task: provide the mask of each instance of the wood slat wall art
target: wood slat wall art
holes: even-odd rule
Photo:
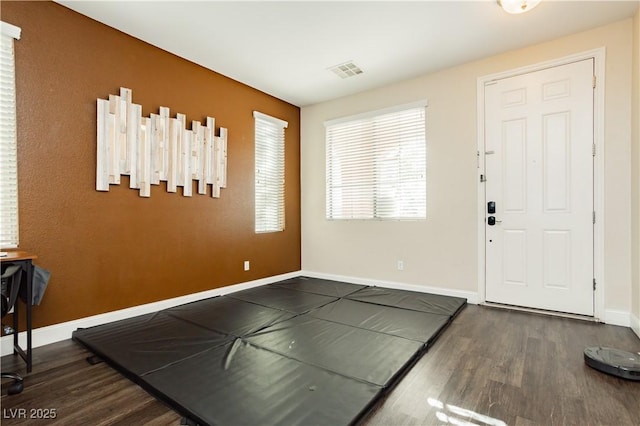
[[[198,181],[198,194],[207,195],[207,185],[212,185],[211,197],[220,198],[220,188],[227,188],[227,129],[220,127],[220,136],[215,136],[215,118],[207,117],[205,124],[192,120],[191,130],[186,129],[186,115],[177,113],[175,118],[171,118],[169,107],[159,107],[159,114],[152,114],[148,117],[142,117],[142,106],[132,103],[132,89],[120,88],[120,95],[109,95],[109,100],[97,99],[97,154],[96,191],[109,191],[109,185],[120,184],[120,175],[129,175],[129,188],[138,189],[140,197],[150,197],[150,185],[159,185],[161,181],[167,181],[167,192],[177,192],[177,187],[183,187],[183,196],[192,196],[192,180]]]

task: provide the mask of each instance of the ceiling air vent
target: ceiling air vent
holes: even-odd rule
[[[363,73],[361,69],[351,61],[344,63],[330,67],[329,70],[333,72],[341,78],[343,79],[351,77]]]

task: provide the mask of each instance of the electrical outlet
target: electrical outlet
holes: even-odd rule
[[[397,263],[397,270],[401,271],[404,270],[404,262],[402,260],[398,260]]]
[[[244,260],[244,271],[249,271],[250,269],[250,261],[246,260],[245,262]]]

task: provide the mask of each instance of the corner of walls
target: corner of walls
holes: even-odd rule
[[[637,8],[633,21],[633,40],[632,47],[633,51],[632,76],[632,138],[631,144],[632,180],[631,190],[632,204],[632,282],[631,327],[640,339],[640,7]]]
[[[629,311],[622,311],[610,309],[606,309],[604,313],[604,318],[599,319],[606,324],[624,327],[630,327],[633,321],[632,317],[633,317]]]

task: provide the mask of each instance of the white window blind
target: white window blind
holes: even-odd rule
[[[331,219],[377,219],[390,220],[426,218],[426,139],[425,120],[426,102],[414,104],[325,123],[326,127],[326,218]]]
[[[285,224],[284,208],[285,208],[284,186],[285,168],[285,129],[289,124],[285,121],[254,111],[255,127],[255,231],[259,233],[283,231]]]
[[[18,219],[18,197],[17,162],[16,115],[15,75],[14,44],[14,39],[20,39],[20,28],[0,21],[1,38],[0,43],[0,248],[13,248],[18,247],[19,238]]]

